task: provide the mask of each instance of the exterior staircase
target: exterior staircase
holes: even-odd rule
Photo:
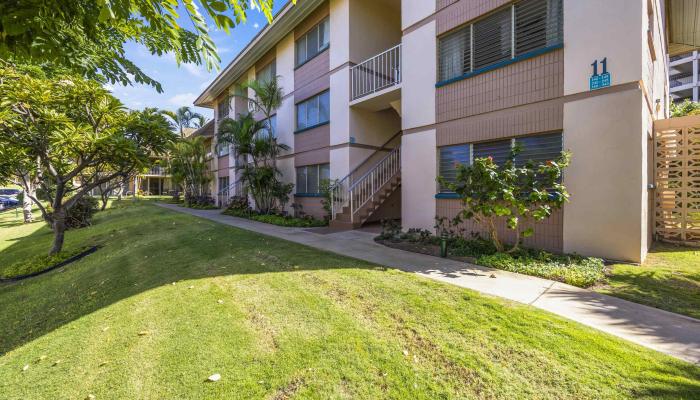
[[[392,150],[377,162],[374,164],[371,156],[357,168],[330,188],[331,204],[331,219],[330,224],[331,228],[351,229],[360,228],[401,185],[401,147],[399,143]],[[400,131],[392,140],[400,136]]]

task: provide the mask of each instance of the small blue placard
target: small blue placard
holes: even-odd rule
[[[611,76],[607,69],[607,58],[605,58],[599,62],[598,60],[591,64],[593,68],[593,73],[589,80],[590,90],[596,90],[607,87],[611,86]],[[598,73],[598,68],[600,62],[603,70],[601,74]]]

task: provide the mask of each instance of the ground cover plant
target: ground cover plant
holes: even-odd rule
[[[630,398],[638,399],[691,398],[700,390],[700,368],[525,305],[509,302],[405,273],[166,210],[145,201],[125,201],[95,216],[95,224],[67,236],[66,249],[96,240],[105,244],[99,251],[65,268],[20,282],[0,285],[0,391],[5,398],[144,398],[356,398],[361,399],[512,398],[571,399]],[[43,224],[15,225],[0,216],[0,265],[35,253],[51,242],[51,232]],[[207,377],[217,373],[222,377],[217,383],[206,382]]]
[[[448,256],[483,266],[550,279],[585,288],[605,282],[605,267],[602,259],[572,255],[559,255],[541,250],[519,247],[516,251],[510,252],[499,251],[491,240],[485,239],[477,235],[469,235],[462,231],[453,229],[452,222],[439,218],[436,223],[437,235],[428,230],[419,230],[413,229],[403,232],[401,226],[395,221],[383,221],[382,233],[375,240],[389,246],[436,256],[440,254],[439,247],[442,239],[446,240]]]

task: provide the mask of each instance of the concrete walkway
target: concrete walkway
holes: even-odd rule
[[[464,263],[390,248],[375,243],[373,239],[376,234],[362,231],[347,231],[332,233],[318,233],[311,229],[282,227],[224,215],[218,210],[195,210],[167,204],[157,204],[162,207],[244,229],[302,244],[381,265],[415,273],[440,281],[526,304],[542,309],[641,345],[696,364],[700,365],[700,320],[672,313],[553,281]]]

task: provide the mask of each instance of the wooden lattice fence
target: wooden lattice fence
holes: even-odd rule
[[[654,225],[656,238],[660,240],[700,246],[700,116],[692,116],[656,121],[654,126],[655,195]]]

